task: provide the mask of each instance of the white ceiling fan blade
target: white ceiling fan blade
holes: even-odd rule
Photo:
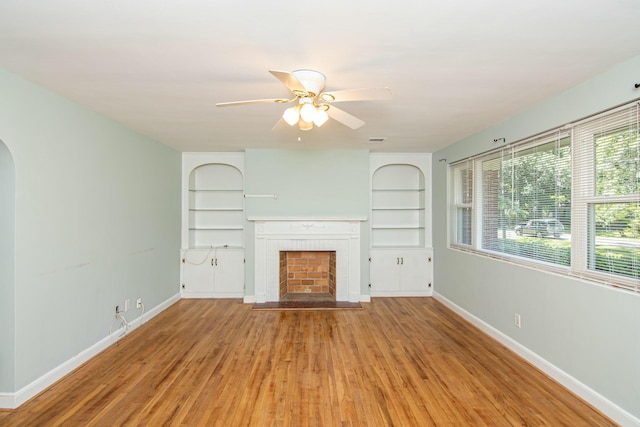
[[[365,122],[350,114],[332,105],[331,105],[327,111],[328,116],[333,119],[353,129],[357,129],[364,125]]]
[[[372,100],[386,100],[391,99],[392,96],[391,89],[387,87],[378,87],[374,88],[365,88],[345,90],[341,90],[322,93],[319,97],[319,101],[332,102],[344,102],[349,101]]]
[[[293,93],[296,91],[301,92],[306,92],[305,88],[302,84],[295,76],[293,73],[287,71],[269,70],[269,72],[277,78]]]
[[[278,98],[279,99],[264,99],[252,100],[238,101],[218,103],[215,105],[218,107],[236,106],[241,105],[252,104],[256,104],[279,103],[285,103],[290,102],[290,100]]]

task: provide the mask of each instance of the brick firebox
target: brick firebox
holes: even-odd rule
[[[328,297],[335,300],[336,290],[336,251],[280,251],[280,300],[305,295],[311,298],[318,296]]]

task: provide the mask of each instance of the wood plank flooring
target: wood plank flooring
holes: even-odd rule
[[[238,300],[182,300],[13,412],[0,412],[0,426],[119,426],[123,425],[212,426],[609,426],[613,423],[548,377],[431,298],[375,298],[361,310],[325,311],[257,311]]]

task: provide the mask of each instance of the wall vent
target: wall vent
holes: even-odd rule
[[[368,142],[373,144],[385,142],[384,141],[388,138],[384,137],[370,137],[368,140]]]

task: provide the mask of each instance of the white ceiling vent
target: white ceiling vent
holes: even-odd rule
[[[383,142],[388,138],[384,137],[371,137],[368,139],[368,143],[373,144],[378,144]]]

